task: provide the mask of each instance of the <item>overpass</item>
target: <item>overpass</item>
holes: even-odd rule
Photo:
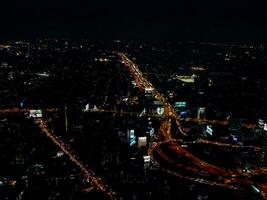
[[[227,171],[217,166],[208,163],[200,159],[185,149],[177,142],[175,144],[171,141],[177,141],[172,138],[171,131],[171,123],[168,122],[170,118],[174,119],[177,127],[182,136],[186,137],[187,135],[180,123],[180,118],[175,110],[166,97],[162,94],[157,91],[153,84],[148,81],[142,74],[137,65],[132,62],[124,53],[118,53],[119,56],[123,65],[127,68],[129,73],[133,78],[136,83],[137,87],[142,91],[147,87],[153,88],[156,92],[155,91],[154,97],[161,102],[164,106],[164,118],[161,122],[159,130],[155,141],[150,146],[148,153],[151,156],[152,162],[163,170],[180,178],[183,178],[197,182],[214,186],[221,186],[225,188],[241,190],[245,188],[238,186],[237,188],[236,184],[242,185],[246,185],[250,186],[255,184],[254,180],[252,179],[253,175],[260,175],[258,174],[266,175],[266,169],[264,168],[255,170],[254,174],[250,174],[246,173],[242,174],[238,174],[235,172]],[[194,173],[204,171],[213,176],[217,176],[217,180],[212,182],[208,180],[196,178],[193,178],[189,176],[184,176],[167,167],[163,166],[162,163],[155,158],[155,152],[159,155],[161,159],[169,163],[170,165],[187,170]],[[189,160],[192,162],[193,166],[189,166],[185,165],[179,163],[175,160],[170,159],[169,154],[163,153],[161,148],[163,144],[167,144],[172,152]],[[223,146],[233,148],[242,148],[242,146],[235,146],[230,144],[226,144],[212,141],[202,141],[200,140],[196,142],[210,145],[214,145],[219,147]],[[267,184],[256,183],[259,187],[261,196],[265,199],[267,198],[267,192],[266,188]],[[256,151],[261,149],[259,147],[255,147]]]

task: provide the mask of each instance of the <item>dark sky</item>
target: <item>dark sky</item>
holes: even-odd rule
[[[2,25],[0,31],[0,39],[31,37],[50,35],[50,36],[65,35],[87,35],[91,37],[108,38],[135,38],[152,39],[199,40],[224,41],[267,41],[267,15],[266,8],[263,3],[254,1],[228,0],[164,0],[160,1],[142,0],[100,0],[96,1],[76,0],[10,0],[8,1],[1,1],[0,21]]]

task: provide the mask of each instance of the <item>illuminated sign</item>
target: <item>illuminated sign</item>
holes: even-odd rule
[[[152,95],[152,94],[154,90],[155,89],[148,87],[150,88],[145,88],[145,94]]]
[[[158,107],[157,110],[157,114],[159,115],[163,115],[164,112],[164,108],[162,107]]]
[[[138,137],[138,146],[139,148],[143,146],[146,146],[147,144],[147,137]]]
[[[213,131],[211,127],[212,126],[207,126],[206,132],[210,135],[212,136],[213,135]]]
[[[35,118],[42,118],[42,111],[40,110],[30,110],[29,118],[30,117]]]
[[[131,146],[135,144],[136,144],[136,138],[135,133],[133,129],[129,130],[127,132],[128,138],[128,142],[129,140],[130,146]]]
[[[145,96],[148,97],[152,97],[154,93],[154,89],[150,87],[146,88],[145,89]]]
[[[180,118],[185,119],[187,116],[187,112],[185,111],[181,112],[180,113]]]
[[[264,131],[267,131],[267,123],[264,123]]]
[[[186,107],[186,102],[175,102],[175,107],[179,108],[184,107]]]
[[[86,104],[86,105],[83,111],[86,111],[84,112],[89,111],[90,107],[89,104]]]
[[[173,92],[169,92],[169,97],[172,98],[173,98],[174,95]]]
[[[149,163],[151,159],[150,156],[143,156],[144,162],[145,163]]]
[[[136,86],[136,84],[133,80],[132,83],[135,88]]]
[[[239,141],[238,140],[237,136],[231,134],[232,140],[235,142]]]
[[[264,126],[264,120],[260,119],[258,120],[258,124],[262,126],[263,124]]]
[[[148,93],[153,92],[155,90],[151,87],[147,87],[146,89],[145,87],[145,92]]]
[[[253,190],[257,193],[260,193],[260,191],[255,185],[251,185]]]
[[[149,127],[148,126],[148,131],[146,133],[151,136],[153,136],[154,132],[155,132],[154,129],[155,128]]]

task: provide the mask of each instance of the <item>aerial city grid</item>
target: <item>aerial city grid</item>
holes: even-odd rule
[[[267,83],[265,69],[267,65],[267,55],[266,40],[263,36],[266,31],[263,27],[261,32],[247,21],[246,27],[255,28],[255,34],[237,27],[244,27],[244,21],[237,19],[229,25],[229,19],[223,19],[224,3],[217,13],[212,12],[197,19],[184,12],[177,14],[169,13],[158,5],[153,8],[166,16],[159,15],[152,11],[144,12],[147,8],[147,4],[136,4],[126,12],[122,12],[126,17],[123,22],[118,23],[120,6],[109,3],[103,9],[107,11],[105,15],[97,9],[99,4],[95,3],[82,7],[82,1],[62,6],[69,12],[47,11],[54,7],[58,8],[60,4],[48,2],[39,5],[29,1],[26,11],[39,8],[38,14],[27,12],[22,16],[20,9],[23,3],[5,4],[5,8],[14,7],[12,12],[3,11],[1,16],[9,19],[3,20],[0,41],[0,157],[1,161],[0,174],[0,199],[7,200],[146,200],[154,199],[171,200],[213,200],[218,199],[267,200],[267,109],[265,105],[267,97]],[[240,16],[247,16],[242,12],[230,12],[231,19]],[[207,31],[200,30],[200,36],[196,31],[202,22]],[[199,6],[206,11],[214,7],[198,4],[193,7]],[[132,12],[140,6],[140,14],[137,18]],[[23,23],[17,22],[9,16],[21,17]],[[255,12],[252,20],[265,17]],[[191,8],[191,3],[180,3],[186,9]],[[209,18],[208,14],[221,23],[217,24]],[[74,10],[70,15],[71,5],[75,5]],[[72,21],[67,24],[62,18]],[[180,24],[178,28],[174,28],[173,24]],[[110,24],[103,23],[105,18]],[[19,28],[12,27],[15,23]],[[113,15],[111,10],[117,13]]]

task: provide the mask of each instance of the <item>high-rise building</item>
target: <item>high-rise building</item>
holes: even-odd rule
[[[197,119],[199,120],[203,120],[206,118],[205,114],[206,116],[205,110],[206,112],[206,108],[204,107],[199,107],[197,110]]]

